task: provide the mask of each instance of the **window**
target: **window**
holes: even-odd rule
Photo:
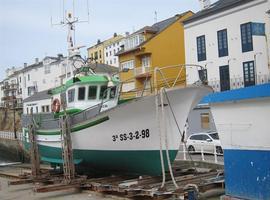
[[[30,74],[28,74],[28,81],[30,81]]]
[[[192,140],[203,140],[203,139],[202,135],[194,135],[189,138]]]
[[[244,52],[253,51],[253,47],[252,34],[252,24],[250,23],[246,23],[241,25],[241,36],[242,48],[242,52]]]
[[[95,100],[96,99],[97,87],[98,86],[89,86],[88,97],[89,100]]]
[[[106,57],[108,57],[108,52],[106,52]]]
[[[247,61],[249,62],[244,62],[243,64],[243,68],[244,82],[244,86],[246,87],[255,85],[255,76],[254,61]]]
[[[114,64],[116,64],[116,58],[114,58]]]
[[[198,61],[202,61],[206,60],[206,46],[205,41],[205,37],[204,35],[202,36],[197,37],[197,53]]]
[[[71,103],[69,102],[74,102],[75,94],[75,89],[70,89],[72,90],[68,90],[68,102]]]
[[[78,91],[79,91],[78,94],[78,100],[84,100],[85,98],[85,87],[80,87]]]
[[[42,106],[42,111],[44,114],[45,110],[45,106]]]
[[[134,69],[134,60],[129,60],[131,61],[128,61],[121,63],[121,68],[124,69]]]
[[[116,87],[112,87],[110,90],[110,99],[114,99],[116,95]]]
[[[95,57],[94,58],[95,60],[98,59],[98,52],[95,52]]]
[[[219,138],[218,133],[210,133],[209,135],[215,140],[219,140]]]
[[[148,56],[143,56],[141,61],[142,63],[142,67],[149,67],[150,65],[150,57]]]
[[[27,106],[27,114],[29,114],[29,108]]]
[[[228,56],[228,46],[227,33],[227,29],[222,29],[224,30],[221,30],[217,32],[218,40],[218,49],[219,57]]]
[[[99,50],[99,57],[101,60],[102,57],[101,50]]]
[[[19,77],[19,81],[21,84],[21,77]]]
[[[38,106],[36,106],[36,113],[38,113]]]
[[[201,113],[201,128],[205,129],[209,129],[209,113]]]
[[[107,92],[107,86],[101,86],[100,91],[100,97],[98,98],[102,99],[106,99],[107,98],[107,94],[103,92]]]
[[[46,112],[49,112],[49,105],[47,105],[46,108]]]
[[[46,65],[44,69],[45,69],[44,73],[47,74],[51,73],[50,72],[50,65]]]

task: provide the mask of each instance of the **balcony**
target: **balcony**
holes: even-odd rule
[[[1,100],[4,101],[12,101],[17,98],[14,96],[4,96],[6,97],[2,97]]]
[[[150,77],[151,75],[151,67],[149,66],[145,67],[147,66],[143,67],[138,67],[134,68],[134,74],[135,78],[143,78]]]
[[[5,85],[0,88],[5,91],[16,90],[18,89],[18,84],[17,84],[11,83],[13,84],[5,84]]]
[[[270,83],[270,75],[257,75],[256,80],[255,82],[255,79],[253,83],[249,82],[245,82],[243,77],[233,78],[227,81],[213,80],[215,81],[208,81],[208,85],[212,87],[216,93],[222,91],[222,86],[224,86],[231,90],[242,88],[254,85],[256,81],[256,85],[264,84],[266,83]]]

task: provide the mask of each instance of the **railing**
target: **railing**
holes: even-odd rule
[[[136,77],[144,75],[149,75],[151,72],[151,67],[150,66],[147,66],[143,67],[138,67],[134,68],[134,76]]]
[[[223,151],[220,146],[210,145],[205,144],[198,149],[195,148],[194,151],[192,151],[188,150],[188,146],[186,146],[183,142],[179,150],[180,158],[180,159],[185,160],[189,160],[191,159],[195,161],[200,161],[214,163],[218,164],[222,164],[224,163],[223,156]],[[209,150],[210,149],[212,150]]]
[[[143,71],[142,67],[134,69],[134,75],[138,74],[137,75],[137,77],[135,76],[121,82],[121,85],[135,81],[139,74],[143,72],[146,72],[144,76],[145,80],[146,81],[150,81],[150,76],[154,76],[151,78],[151,82],[150,91],[152,92],[149,92],[149,86],[145,83],[143,87],[138,87],[134,88],[129,91],[122,92],[122,89],[120,90],[122,93],[122,98],[125,99],[131,98],[138,97],[150,94],[155,92],[156,89],[159,89],[163,87],[168,88],[170,88],[180,84],[185,85],[185,83],[186,77],[183,76],[185,71],[186,66],[190,68],[194,67],[199,69],[203,69],[203,67],[199,65],[187,64],[178,64],[180,65],[176,65],[161,67],[149,68],[145,68],[145,71]],[[169,69],[173,70],[174,73],[168,73],[172,71],[168,70]],[[199,73],[198,75],[198,82],[199,80]]]
[[[4,131],[0,131],[0,139],[4,139],[15,140],[15,136],[14,132]],[[18,132],[16,133],[17,137],[17,141],[18,140],[22,141],[23,139],[23,134],[22,132]]]
[[[214,89],[215,92],[220,92],[221,90],[222,85],[228,90],[232,90],[241,88],[245,87],[245,85],[247,86],[264,84],[265,83],[269,83],[270,81],[270,75],[257,75],[253,82],[244,82],[244,78],[243,77],[231,78],[230,80],[226,81],[215,80],[213,81],[209,81],[208,84],[210,86]]]
[[[1,87],[2,90],[14,90],[18,88],[18,84],[17,84],[11,83],[13,84],[7,84]]]
[[[16,97],[14,96],[4,96],[6,97],[2,97],[1,100],[4,101],[10,101],[16,99]]]

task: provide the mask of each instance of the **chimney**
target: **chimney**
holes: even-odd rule
[[[99,38],[97,41],[97,44],[100,44],[101,42]]]
[[[39,62],[39,58],[35,58],[35,64],[38,64]]]
[[[209,0],[199,0],[201,9],[202,10],[209,8],[211,4],[211,1]]]
[[[113,37],[117,37],[117,33],[114,33]]]
[[[27,66],[27,63],[24,63],[24,68],[28,67]]]
[[[125,32],[125,36],[128,36],[129,34],[129,32]]]

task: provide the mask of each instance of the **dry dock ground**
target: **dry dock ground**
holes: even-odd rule
[[[105,195],[101,193],[86,191],[81,192],[74,189],[70,189],[65,191],[61,191],[46,193],[34,193],[32,190],[33,187],[32,184],[27,184],[15,186],[8,186],[8,179],[4,178],[0,178],[0,183],[1,187],[0,194],[0,199],[3,200],[21,200],[19,199],[26,200],[75,200],[73,199],[80,200],[112,200],[121,199],[123,200],[128,198],[122,198],[117,196],[109,195]]]
[[[32,192],[33,184],[28,184],[9,186],[8,183],[11,179],[0,177],[0,200],[21,200],[19,199],[26,200],[75,200],[73,199],[80,200],[115,200],[117,199],[124,200],[128,198],[122,198],[118,196],[106,195],[102,193],[95,192],[89,191],[81,191],[74,189],[72,189],[61,191],[45,193],[36,193]],[[10,167],[0,167],[0,172],[3,172],[11,174],[18,174],[18,168]]]

